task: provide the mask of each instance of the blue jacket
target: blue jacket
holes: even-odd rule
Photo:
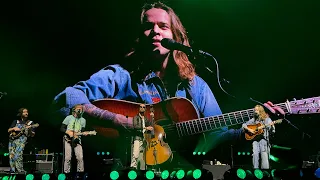
[[[138,102],[142,101],[145,103],[156,103],[165,99],[170,98],[166,91],[160,78],[153,72],[149,73],[142,81],[133,82],[129,72],[118,65],[110,65],[93,74],[88,80],[79,82],[72,87],[68,87],[54,98],[55,103],[62,104],[63,107],[60,107],[60,111],[66,116],[68,115],[72,107],[77,104],[86,104],[98,99],[109,98],[125,100]],[[182,97],[186,98],[191,97],[192,101],[197,110],[199,115],[203,117],[207,117],[222,114],[221,110],[211,90],[206,82],[198,76],[195,76],[195,78],[187,84],[182,82],[178,84],[175,94],[176,97]],[[222,128],[223,133],[228,128]],[[185,90],[189,87],[189,91]],[[232,131],[231,134],[235,134]]]
[[[133,101],[142,101],[146,103],[156,103],[168,98],[169,96],[164,88],[161,80],[152,71],[144,80],[137,82],[133,82],[130,76],[129,72],[118,65],[111,65],[99,71],[91,76],[89,80],[79,82],[72,87],[68,87],[54,98],[55,102],[59,103],[59,101],[65,102],[65,106],[61,109],[64,115],[68,115],[70,108],[77,104],[86,104],[98,99],[109,98]],[[189,86],[187,86],[182,82],[177,85],[175,97],[182,97],[187,98],[189,92],[191,93],[192,101],[201,116],[205,117],[217,115],[222,113],[218,104],[211,90],[205,81],[197,75],[193,80],[189,82]],[[132,83],[137,85],[132,87]],[[189,87],[189,91],[185,90]]]

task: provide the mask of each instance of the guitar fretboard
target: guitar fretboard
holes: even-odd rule
[[[197,119],[182,122],[176,123],[176,127],[178,132],[179,137],[197,134],[215,130],[226,126],[231,126],[235,125],[242,124],[247,121],[251,118],[253,117],[254,110],[253,108],[251,109],[233,112],[215,116]],[[283,103],[279,104],[275,104],[278,106],[286,113],[290,112],[289,111],[289,110],[286,103]]]

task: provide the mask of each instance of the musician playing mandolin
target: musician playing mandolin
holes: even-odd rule
[[[83,150],[82,147],[81,140],[81,136],[76,136],[76,133],[81,132],[82,132],[85,137],[87,133],[82,131],[84,131],[86,124],[86,120],[82,117],[83,111],[83,106],[81,105],[75,105],[72,109],[72,114],[66,117],[62,123],[60,130],[65,133],[63,140],[64,152],[64,173],[69,174],[71,169],[71,165],[72,151],[73,149],[77,160],[77,172],[81,173],[84,172]],[[70,139],[70,141],[66,140]]]
[[[154,128],[150,125],[150,121],[145,117],[146,105],[144,104],[140,104],[139,111],[139,112],[133,119],[133,127],[135,131],[133,139],[132,150],[132,156],[131,163],[130,167],[135,169],[144,170],[146,165],[145,160],[145,148],[146,144],[144,141],[144,133],[150,133],[153,129]],[[139,164],[139,169],[138,167]]]
[[[265,128],[262,134],[256,137],[252,143],[253,153],[252,157],[253,159],[253,165],[254,169],[259,169],[259,157],[261,154],[261,169],[269,169],[269,164],[270,146],[269,141],[270,133],[275,133],[275,129],[274,124],[273,124],[271,119],[265,111],[262,105],[256,105],[254,108],[254,117],[242,125],[243,129],[248,132],[252,134],[255,134],[257,129],[252,129],[247,127],[250,125],[254,125],[260,123],[265,126]]]
[[[20,108],[17,115],[21,119],[17,120],[14,120],[8,130],[8,133],[13,134],[21,134],[20,136],[16,136],[16,138],[12,138],[12,136],[9,140],[9,154],[10,172],[14,172],[23,173],[25,172],[23,168],[23,151],[25,147],[27,141],[27,137],[32,137],[36,134],[35,133],[33,128],[30,128],[33,123],[32,121],[28,120],[28,110],[25,108]],[[25,129],[25,131],[21,133],[20,133],[22,129]]]

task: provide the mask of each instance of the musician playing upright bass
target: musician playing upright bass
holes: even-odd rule
[[[146,143],[144,141],[144,133],[148,133],[153,130],[153,128],[148,120],[145,116],[146,106],[145,104],[140,104],[139,111],[139,112],[133,119],[133,128],[135,129],[134,138],[133,136],[132,155],[131,163],[130,167],[132,168],[141,170],[145,170],[145,164],[146,166],[145,159],[145,147]],[[138,169],[138,164],[139,164],[139,168]]]
[[[255,130],[248,128],[248,125],[254,125],[260,123],[265,126],[264,132],[260,135],[255,138],[252,144],[253,152],[252,159],[253,157],[253,165],[254,169],[259,169],[259,156],[261,153],[261,169],[269,169],[269,163],[270,145],[269,140],[270,132],[275,134],[275,128],[273,124],[271,119],[265,111],[262,105],[256,105],[254,108],[254,117],[242,125],[243,129],[248,132],[254,134]]]
[[[25,170],[23,168],[23,151],[25,147],[27,141],[27,137],[31,136],[32,138],[35,134],[34,129],[29,127],[34,124],[32,121],[28,120],[28,109],[24,108],[19,108],[17,116],[21,119],[15,120],[13,121],[9,129],[8,128],[8,133],[13,134],[18,134],[21,132],[21,135],[14,138],[12,135],[9,139],[9,154],[10,172],[14,173],[15,172],[21,173],[25,173]],[[25,129],[26,129],[24,132],[20,131],[24,128]]]

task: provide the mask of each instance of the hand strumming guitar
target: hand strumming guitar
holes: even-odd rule
[[[21,129],[17,127],[13,127],[12,130],[15,131],[21,131]]]
[[[249,128],[246,128],[246,131],[251,132],[249,133],[254,134],[256,131]]]
[[[153,129],[153,127],[151,126],[145,127],[146,130],[152,131]]]

